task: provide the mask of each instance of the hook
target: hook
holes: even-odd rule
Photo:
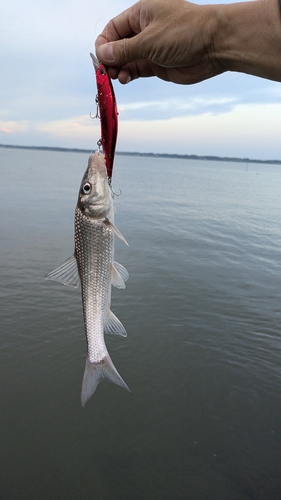
[[[90,111],[90,118],[93,119],[99,118],[100,120],[99,109],[98,94],[97,94],[95,99],[96,107],[96,113],[93,117]]]
[[[110,178],[109,183],[111,190],[113,198],[116,196],[120,196],[122,193],[122,191],[119,187],[119,193],[117,194],[113,189],[111,185],[111,180]]]

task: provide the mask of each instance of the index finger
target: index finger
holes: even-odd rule
[[[139,13],[139,7],[138,3],[130,7],[114,18],[110,20],[103,30],[101,34],[97,38],[95,43],[96,49],[105,43],[112,42],[120,40],[124,38],[128,38],[140,32]]]

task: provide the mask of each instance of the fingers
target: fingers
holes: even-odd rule
[[[149,45],[149,35],[150,29],[148,26],[144,31],[136,35],[116,41],[106,43],[96,46],[96,52],[98,59],[108,66],[118,66],[120,67],[137,60],[149,58],[150,54],[150,48],[152,44]]]
[[[108,67],[108,73],[111,79],[118,79],[121,84],[126,84],[141,77],[148,77],[155,76],[155,72],[153,68],[154,65],[146,60],[139,60],[136,62],[130,63],[126,65],[121,68],[115,67]]]
[[[151,31],[149,24],[149,16],[140,13],[146,1],[142,0],[142,2],[138,2],[110,21],[96,40],[96,52],[98,59],[108,66],[116,67],[120,68],[131,62],[141,59],[149,58],[149,52],[150,48],[153,44],[149,35]]]
[[[111,20],[109,21],[96,41],[96,49],[102,44],[115,41],[131,36],[131,34],[137,33],[140,31],[139,24],[139,5],[135,4]]]
[[[137,34],[141,31],[139,23],[139,4],[136,4],[131,7],[120,14],[111,20],[105,27],[101,34],[97,37],[96,44],[96,53],[99,58],[105,57],[107,62],[111,61],[111,53],[107,53],[109,49],[102,49],[102,53],[100,50],[100,47],[109,42],[116,42],[125,38],[129,38]]]

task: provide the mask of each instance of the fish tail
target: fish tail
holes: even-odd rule
[[[96,389],[98,384],[103,381],[108,381],[116,384],[122,387],[132,394],[129,388],[117,371],[112,362],[108,353],[101,362],[95,363],[90,362],[89,357],[86,358],[86,362],[82,385],[81,396],[81,403],[84,408],[86,403],[94,393]]]

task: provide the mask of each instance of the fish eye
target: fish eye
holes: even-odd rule
[[[87,183],[84,184],[82,188],[83,193],[85,194],[89,194],[91,190],[91,184],[87,182]]]

